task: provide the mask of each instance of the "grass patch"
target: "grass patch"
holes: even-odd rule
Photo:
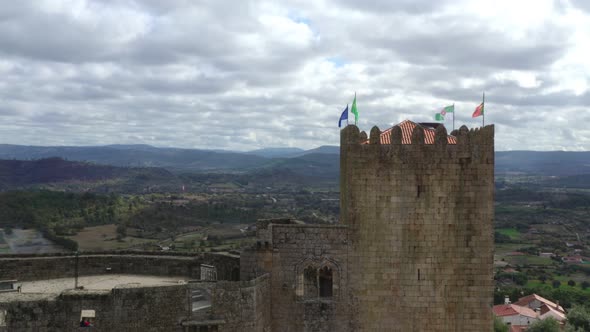
[[[530,247],[535,246],[534,244],[526,243],[499,243],[495,245],[495,251],[496,255],[500,256],[504,256],[511,252],[517,251],[522,248]]]
[[[202,232],[191,232],[193,233],[188,233],[178,236],[175,238],[175,242],[191,241],[192,240],[199,241],[203,239],[204,235]]]
[[[156,240],[150,239],[131,237],[126,237],[120,241],[117,240],[116,225],[112,224],[106,225],[88,227],[85,228],[76,235],[67,237],[78,242],[80,251],[95,251],[110,250],[125,249],[149,243],[156,242]]]
[[[522,256],[509,256],[505,257],[505,261],[506,261],[513,265],[522,265],[520,266],[528,265],[532,265],[549,266],[554,264],[554,262],[551,258],[537,256],[527,255]]]
[[[574,287],[567,285],[567,281],[560,280],[560,277],[555,277],[555,279],[560,281],[561,285],[558,288],[562,290],[569,291],[581,292],[587,295],[590,295],[590,288],[584,289],[578,284]],[[529,280],[524,287],[529,288],[536,288],[541,287],[553,289],[552,282],[551,280],[548,280],[544,283],[538,280]],[[566,279],[570,279],[566,277]]]
[[[513,240],[516,240],[520,238],[521,234],[517,229],[513,228],[501,228],[496,230],[499,233],[508,236]]]

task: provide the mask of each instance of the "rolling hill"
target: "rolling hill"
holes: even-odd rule
[[[90,162],[96,164],[124,167],[160,167],[176,173],[199,172],[247,173],[254,170],[275,168],[289,170],[296,174],[313,177],[336,178],[339,171],[339,146],[322,146],[308,151],[295,148],[269,148],[245,152],[168,148],[161,148],[148,145],[71,146],[48,147],[34,146],[0,145],[0,159],[32,160],[55,157],[76,161]],[[497,151],[496,156],[496,175],[517,175],[521,174],[545,176],[570,176],[590,173],[590,152],[540,151]]]
[[[159,148],[146,145],[121,145],[99,146],[61,146],[53,147],[6,145],[0,145],[0,159],[32,160],[53,157],[57,157],[69,160],[90,162],[98,164],[127,167],[162,167],[172,171],[207,171],[218,170],[247,169],[260,166],[266,162],[268,158],[241,153],[191,149],[165,148]]]
[[[32,161],[12,160],[0,160],[0,190],[11,190],[46,184],[51,184],[68,182],[73,183],[92,183],[105,182],[109,181],[114,185],[113,180],[117,180],[116,185],[128,182],[136,183],[140,188],[148,182],[170,182],[175,180],[175,176],[168,171],[162,168],[127,168],[104,165],[97,165],[84,162],[69,161],[55,157],[42,159]]]

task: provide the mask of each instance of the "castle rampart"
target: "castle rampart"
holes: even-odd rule
[[[81,253],[78,258],[78,267],[79,275],[122,274],[132,274],[162,276],[181,276],[191,279],[200,279],[200,264],[205,264],[215,266],[217,270],[217,279],[224,280],[239,280],[239,257],[219,254],[181,255],[162,255],[146,252],[98,252],[96,253]],[[75,273],[76,256],[71,254],[67,255],[33,255],[19,256],[12,255],[0,256],[0,273],[1,279],[15,279],[23,281],[39,280],[57,278],[73,277]]]
[[[60,294],[4,294],[0,303],[0,310],[5,317],[0,328],[0,332],[15,332],[36,331],[40,332],[75,331],[183,331],[181,321],[190,315],[186,284],[180,285],[153,287],[129,288],[116,288],[109,291],[96,291],[74,290],[66,291]],[[96,316],[91,329],[79,327],[82,310],[93,310]],[[9,295],[13,295],[14,300],[10,302]]]

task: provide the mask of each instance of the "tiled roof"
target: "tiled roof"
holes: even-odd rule
[[[542,316],[549,312],[551,312],[555,318],[559,321],[563,321],[566,320],[566,315],[562,312],[554,307],[552,307],[546,304],[545,304],[540,307],[540,311]]]
[[[517,305],[513,304],[502,304],[500,305],[494,305],[493,310],[494,314],[499,317],[508,316],[518,315],[519,314],[527,317],[536,318],[538,314],[530,308]]]
[[[529,327],[526,325],[511,325],[510,330],[510,332],[524,332]]]
[[[413,131],[416,126],[420,126],[424,129],[425,139],[425,144],[434,144],[435,138],[435,129],[431,127],[418,124],[409,120],[405,120],[397,125],[395,125],[400,127],[402,132],[402,144],[411,144],[411,139]],[[380,138],[381,144],[391,144],[390,138],[393,127],[392,127],[381,132]],[[448,135],[448,144],[456,144],[457,141],[455,136]]]
[[[521,306],[528,306],[530,302],[534,300],[538,300],[540,302],[557,309],[562,312],[565,312],[563,308],[564,307],[559,306],[558,308],[557,304],[540,296],[536,294],[532,294],[521,298],[513,304],[515,304]]]

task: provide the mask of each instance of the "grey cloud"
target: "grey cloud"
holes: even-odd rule
[[[575,7],[585,11],[590,12],[590,4],[588,1],[584,0],[569,0],[570,3]]]
[[[527,32],[525,38],[515,39],[509,31],[502,32],[483,22],[475,23],[463,16],[444,11],[457,6],[455,2],[425,1],[389,1],[355,2],[348,0],[327,1],[323,5],[334,9],[334,13],[325,11],[321,5],[295,0],[278,3],[264,0],[238,1],[106,1],[86,3],[97,7],[96,15],[75,19],[63,13],[49,14],[33,2],[13,2],[3,5],[0,11],[0,117],[11,120],[0,123],[2,142],[22,144],[74,144],[149,143],[154,145],[199,148],[249,149],[270,146],[296,146],[308,148],[324,144],[338,144],[337,117],[357,91],[361,129],[368,130],[375,124],[384,129],[406,118],[418,121],[431,121],[435,111],[449,101],[457,103],[457,123],[480,125],[480,119],[471,119],[471,113],[485,90],[490,109],[485,119],[498,124],[497,146],[502,149],[525,148],[554,148],[567,145],[565,139],[586,134],[582,124],[564,119],[576,116],[582,122],[590,97],[589,92],[578,94],[560,88],[563,78],[553,71],[554,64],[563,59],[570,47],[567,39],[572,29],[549,22]],[[290,18],[308,24],[314,36],[305,42],[291,43],[288,33],[279,34],[261,22],[260,13]],[[543,83],[526,89],[512,79],[499,79],[496,74],[512,70],[529,72]],[[562,120],[555,140],[531,140],[530,131],[547,133],[557,112]],[[109,24],[120,14],[138,33],[128,38],[119,38],[127,32]],[[338,70],[325,60],[330,58],[341,58]],[[465,80],[482,81],[476,84],[464,85]]]
[[[366,1],[344,0],[336,1],[352,9],[371,12],[373,13],[404,12],[412,14],[416,14],[428,12],[432,12],[441,8],[448,2],[443,0],[438,1],[420,0],[399,0],[395,1],[383,0],[370,0]]]

